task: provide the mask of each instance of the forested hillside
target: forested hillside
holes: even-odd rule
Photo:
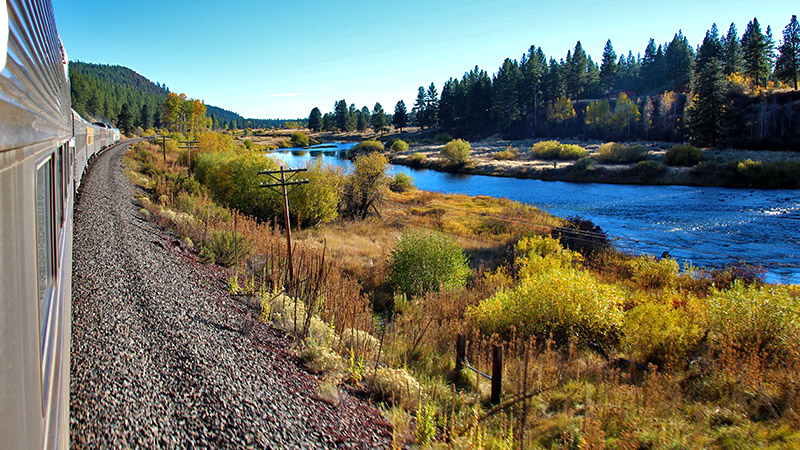
[[[163,126],[164,104],[170,91],[165,84],[155,83],[126,67],[76,62],[70,62],[69,69],[71,86],[72,106],[82,116],[120,126],[121,117],[129,117],[131,126],[144,129]],[[206,115],[211,121],[212,129],[249,128],[274,128],[291,127],[306,124],[306,119],[291,120],[275,119],[246,119],[237,113],[214,106],[206,105]]]
[[[146,129],[161,121],[160,107],[170,90],[163,84],[154,83],[128,68],[117,66],[70,62],[69,69],[73,109],[83,116],[116,124],[123,106],[127,104],[136,125]]]

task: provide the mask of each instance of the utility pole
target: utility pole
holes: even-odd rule
[[[162,142],[163,160],[166,161],[166,136],[162,136],[164,135],[160,136],[156,136],[156,138],[161,138]]]
[[[261,183],[260,187],[269,188],[283,196],[283,202],[285,221],[285,225],[287,240],[287,250],[289,274],[290,283],[294,281],[293,259],[292,254],[291,232],[288,201],[288,194],[292,192],[297,186],[308,183],[307,179],[292,181],[292,178],[299,173],[307,170],[306,168],[294,169],[285,169],[281,165],[278,171],[263,171],[258,173],[261,175],[267,175],[273,179],[273,182],[265,183]],[[293,186],[288,191],[286,186]],[[276,188],[281,187],[280,191]],[[275,175],[280,174],[280,177]]]
[[[151,143],[155,145],[157,140],[161,140],[161,143],[163,155],[163,160],[166,161],[166,136],[157,135],[153,135],[148,137]]]
[[[186,141],[180,141],[181,145],[180,148],[187,149],[188,153],[187,158],[187,169],[190,174],[191,172],[191,149],[195,149],[200,148],[196,145],[193,144],[199,144],[199,141],[188,140]]]

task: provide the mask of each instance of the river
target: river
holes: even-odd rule
[[[559,182],[471,175],[459,175],[395,165],[392,173],[406,173],[414,179],[414,184],[420,189],[440,192],[503,197],[533,205],[559,217],[579,216],[592,221],[605,231],[618,249],[635,253],[647,253],[659,256],[666,252],[683,264],[690,262],[696,266],[718,267],[742,261],[765,267],[767,282],[800,284],[800,190],[769,190],[679,186],[649,186]],[[269,153],[292,167],[301,167],[312,158],[323,157],[326,162],[350,169],[351,163],[344,156],[353,143],[326,144],[326,148],[290,149]]]

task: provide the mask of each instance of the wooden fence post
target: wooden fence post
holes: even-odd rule
[[[491,404],[499,404],[501,396],[502,376],[502,346],[498,345],[493,345],[492,377],[491,380]]]
[[[464,366],[464,362],[466,354],[466,338],[465,334],[461,333],[457,335],[456,350],[456,357],[455,368],[456,372],[460,372]]]

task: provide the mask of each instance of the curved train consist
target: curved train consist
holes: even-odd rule
[[[69,379],[73,205],[82,174],[94,156],[120,139],[119,131],[107,125],[88,123],[71,109],[66,55],[57,33],[50,0],[9,0],[3,7],[7,20],[0,16],[0,48],[0,70],[0,278],[0,448],[67,448],[69,443]]]

